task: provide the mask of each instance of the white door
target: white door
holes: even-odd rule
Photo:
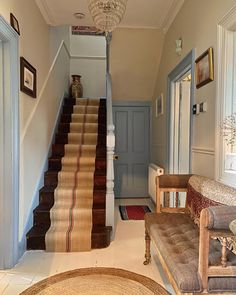
[[[183,76],[173,83],[173,88],[171,100],[171,129],[170,136],[172,137],[170,151],[170,165],[169,169],[170,173],[177,174],[189,174],[191,169],[190,170],[191,141],[191,77],[190,72],[186,72]],[[185,206],[186,193],[180,193],[179,204],[180,208]],[[172,192],[170,195],[170,204],[174,206],[175,202],[175,196]]]
[[[174,124],[173,129],[174,127],[174,137],[173,160],[173,173],[180,174],[188,174],[190,171],[190,121],[190,92],[191,82],[187,80],[182,80],[175,83],[175,99]]]

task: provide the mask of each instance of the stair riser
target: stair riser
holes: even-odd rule
[[[72,119],[71,114],[63,114],[62,113],[60,122],[63,123],[71,123]],[[104,124],[105,121],[106,123],[106,115],[100,115],[98,119],[98,124],[102,124],[100,123]]]
[[[59,135],[61,133],[69,133],[70,131],[70,124],[68,123],[61,123],[62,124],[59,124],[58,131]],[[104,125],[98,125],[98,134],[106,134],[106,126]]]
[[[110,244],[110,231],[106,231],[108,232],[100,233],[92,233],[92,249],[99,249],[108,247]],[[30,250],[44,250],[46,249],[45,242],[45,238],[44,236],[41,236],[37,237],[33,237],[27,238],[27,249]]]
[[[44,180],[44,181],[45,186],[51,186],[55,188],[57,186],[58,182],[58,178],[57,174],[50,175],[46,174]],[[105,174],[104,176],[99,175],[94,177],[94,189],[100,189],[104,187],[106,187],[106,178]]]
[[[54,144],[52,147],[52,157],[63,157],[65,153],[65,149],[63,144]],[[106,156],[106,150],[105,148],[97,147],[96,154],[97,158],[104,158],[105,160]]]
[[[98,191],[94,191],[93,196],[93,208],[105,208],[106,200],[106,191],[100,190],[101,191],[97,190]],[[52,207],[54,204],[54,192],[40,192],[39,201],[40,204],[48,204],[48,206]]]
[[[60,171],[62,167],[61,159],[49,159],[49,164],[48,168],[49,170]],[[106,159],[96,159],[95,164],[95,168],[97,171],[100,170],[105,170],[106,168]]]
[[[34,225],[37,225],[44,226],[48,228],[49,228],[51,223],[50,218],[50,211],[34,211]],[[105,226],[105,209],[93,209],[92,215],[93,217],[93,226]]]
[[[58,144],[68,144],[68,134],[64,133],[62,134],[57,134],[55,139],[55,143]],[[105,147],[106,145],[106,139],[105,137],[103,138],[98,138],[97,143],[97,147]]]
[[[71,98],[65,98],[64,101],[64,105],[75,105],[76,101],[76,99],[69,97]],[[104,106],[105,108],[106,104],[106,99],[100,99],[100,106]]]
[[[64,105],[63,108],[62,113],[65,114],[72,114],[74,111],[74,105]],[[102,115],[106,114],[106,108],[104,107],[100,107],[99,113]],[[87,113],[90,114],[89,111],[89,109]]]

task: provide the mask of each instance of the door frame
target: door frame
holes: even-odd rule
[[[1,106],[3,111],[1,120],[2,128],[0,129],[0,133],[2,145],[0,147],[0,232],[0,269],[12,268],[18,262],[19,251],[18,247],[19,243],[18,232],[19,234],[19,36],[9,24],[5,20],[1,15],[0,17],[0,24],[1,56],[4,66],[2,71],[0,84],[2,84],[0,95]]]
[[[149,154],[148,161],[150,164],[151,152],[152,134],[152,123],[151,125],[152,119],[152,102],[150,101],[129,101],[117,100],[113,100],[112,106],[115,107],[148,107],[149,109]]]
[[[172,106],[173,102],[173,98],[175,82],[177,82],[186,72],[191,71],[191,79],[190,102],[190,115],[191,113],[190,122],[190,141],[189,158],[190,172],[192,169],[192,159],[191,155],[192,151],[193,131],[193,123],[192,108],[194,100],[195,90],[195,49],[192,49],[174,69],[169,73],[167,80],[167,100],[166,109],[167,117],[166,115],[167,133],[167,156],[166,160],[168,173],[172,173],[173,161],[173,157],[172,153],[173,149],[173,140],[172,142],[173,134],[173,110]]]

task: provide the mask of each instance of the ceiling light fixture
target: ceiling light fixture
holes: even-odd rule
[[[100,30],[106,32],[106,33],[111,32],[118,26],[122,19],[123,19],[126,8],[127,2],[127,0],[88,0],[88,6],[96,27]]]
[[[83,13],[74,13],[74,17],[78,19],[80,19],[80,20],[85,18],[85,14]]]

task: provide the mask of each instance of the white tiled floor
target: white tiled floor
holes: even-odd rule
[[[27,251],[18,264],[12,269],[4,271],[0,271],[0,294],[7,295],[14,295],[19,294],[24,290],[33,284],[51,275],[73,269],[89,267],[112,267],[124,269],[144,275],[153,279],[157,282],[165,287],[171,294],[175,294],[164,275],[161,267],[156,256],[153,255],[151,264],[147,266],[143,265],[145,245],[144,236],[144,221],[122,221],[119,216],[118,207],[119,204],[139,204],[148,205],[153,210],[153,206],[149,199],[141,199],[137,200],[127,199],[125,200],[116,200],[116,228],[115,239],[108,248],[100,250],[94,250],[88,253],[59,253],[55,254],[42,251]]]

